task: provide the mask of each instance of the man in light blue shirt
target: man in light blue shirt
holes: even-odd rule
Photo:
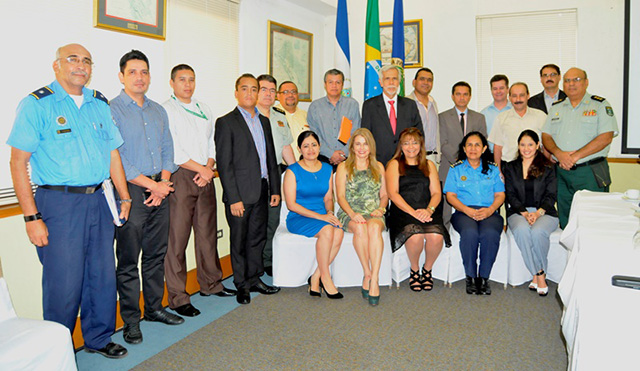
[[[511,104],[508,100],[508,91],[509,81],[507,75],[497,74],[490,79],[490,85],[493,102],[480,111],[485,117],[487,129],[487,133],[490,133],[496,119],[499,114],[512,108]],[[490,148],[493,152],[493,143],[490,143]]]

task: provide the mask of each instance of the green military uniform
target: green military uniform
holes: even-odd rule
[[[583,147],[599,135],[608,132],[613,132],[615,137],[618,133],[618,126],[611,105],[602,97],[591,95],[587,92],[575,109],[568,98],[556,102],[552,105],[542,132],[551,136],[560,150],[565,151],[575,151]],[[558,209],[561,228],[566,226],[574,193],[579,190],[589,190],[599,192],[608,192],[611,181],[607,160],[610,144],[600,151],[580,159],[576,165],[570,170],[564,170],[557,165]]]

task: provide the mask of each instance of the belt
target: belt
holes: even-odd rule
[[[95,193],[99,189],[100,189],[102,184],[96,184],[98,185],[84,186],[65,186],[43,185],[39,186],[39,188],[42,188],[57,191],[68,193],[83,194],[91,194]]]
[[[606,158],[604,157],[600,157],[596,158],[580,164],[576,164],[568,170],[574,170],[581,167],[586,166],[593,165],[606,161]]]
[[[426,151],[426,154],[427,156],[432,155],[436,155],[439,153],[436,151]]]
[[[154,181],[156,181],[156,182],[161,180],[161,173],[156,173],[158,174],[148,175],[147,177]]]

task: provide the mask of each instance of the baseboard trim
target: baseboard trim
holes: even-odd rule
[[[200,288],[196,278],[197,272],[197,268],[187,272],[187,280],[186,291],[191,295],[198,292]],[[84,340],[82,336],[80,316],[78,317],[72,337],[75,349],[77,350],[84,346]],[[225,256],[220,258],[220,262],[223,274],[223,279],[227,278],[233,274],[231,264],[230,255]],[[116,330],[120,330],[124,324],[120,315],[119,303],[118,301],[116,311]],[[167,292],[166,283],[165,285],[163,300],[163,305],[168,306]],[[140,307],[143,315],[144,313],[144,300],[141,293],[140,300]]]

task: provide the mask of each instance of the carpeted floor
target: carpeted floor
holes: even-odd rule
[[[372,308],[361,298],[359,288],[342,289],[346,299],[309,298],[305,287],[284,290],[273,296],[258,295],[249,306],[241,306],[140,364],[135,370],[199,370],[228,369],[260,370],[283,369],[363,369],[514,370],[538,369],[545,370],[562,370],[567,368],[566,350],[560,333],[561,306],[556,296],[556,285],[551,284],[549,296],[541,298],[523,286],[503,290],[502,285],[492,283],[493,295],[485,297],[465,294],[463,281],[454,284],[452,288],[444,287],[439,280],[431,293],[413,293],[404,281],[399,290],[382,287],[380,306]]]

